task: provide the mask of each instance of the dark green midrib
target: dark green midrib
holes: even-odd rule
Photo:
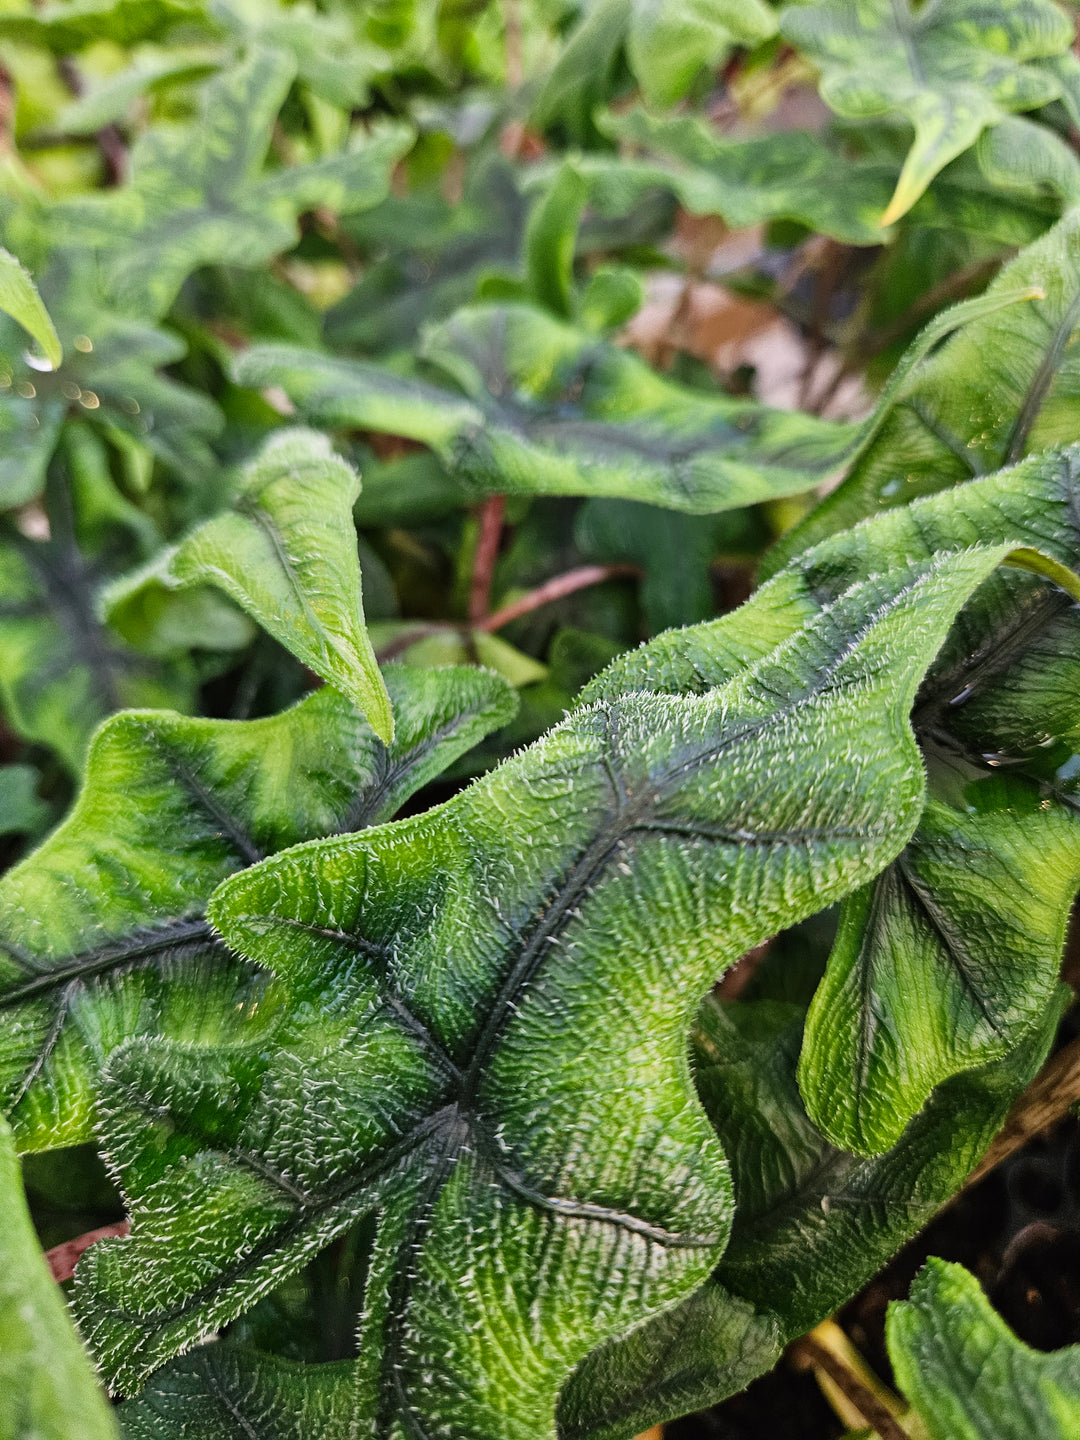
[[[477,1112],[476,1101],[486,1065],[514,1014],[513,1002],[544,964],[550,945],[621,844],[646,818],[645,813],[664,799],[664,788],[715,760],[726,751],[777,724],[777,714],[753,717],[717,742],[704,747],[674,767],[636,802],[627,804],[611,760],[615,714],[609,701],[596,705],[606,722],[602,757],[613,793],[609,820],[566,873],[537,918],[496,997],[457,1089],[457,1096],[423,1119],[396,1145],[372,1165],[352,1173],[307,1208],[300,1209],[228,1269],[178,1303],[152,1312],[152,1329],[148,1329],[147,1318],[124,1310],[117,1317],[141,1328],[145,1337],[184,1317],[252,1271],[329,1210],[353,1200],[347,1218],[358,1218],[377,1202],[373,1194],[365,1204],[357,1192],[373,1189],[411,1161],[423,1145],[448,1127],[463,1127],[463,1137],[447,1148],[435,1171],[438,1177],[436,1196],[460,1155],[465,1139],[487,1129]],[[836,669],[883,618],[879,610],[863,620],[829,664],[814,673],[813,680],[782,709],[789,714],[817,696],[833,681]],[[410,1217],[404,1242],[414,1246],[425,1225],[421,1216]],[[892,595],[886,611],[902,604],[918,581],[914,579]],[[390,1327],[404,1323],[404,1314],[389,1296],[387,1322]],[[620,1225],[625,1216],[598,1206],[593,1218]],[[396,1264],[391,1283],[393,1288],[408,1265]],[[683,1242],[708,1244],[706,1237],[685,1237]],[[421,1429],[411,1440],[431,1440]],[[783,843],[783,834],[777,834],[772,843]],[[270,915],[258,918],[272,922],[279,918]],[[633,1216],[635,1230],[643,1223]],[[707,844],[717,837],[701,837]]]
[[[978,688],[999,677],[1024,654],[1031,641],[1043,631],[1050,622],[1067,612],[1076,603],[1055,585],[1041,584],[1029,604],[1015,610],[1006,623],[995,628],[977,651],[932,676],[933,692],[924,698],[920,695],[912,714],[912,724],[917,734],[937,725],[953,707],[959,707],[976,694]]]
[[[1074,329],[1080,321],[1080,288],[1078,288],[1056,327],[1051,341],[1030,383],[1022,405],[1010,433],[1001,463],[1003,467],[1013,464],[1022,457],[1030,431],[1036,421],[1056,375],[1063,355]]]
[[[0,1009],[7,1009],[73,982],[95,977],[140,960],[155,957],[192,944],[203,944],[216,949],[225,949],[205,920],[177,918],[151,930],[136,931],[119,942],[107,943],[69,958],[65,965],[47,971],[22,984],[0,993]],[[0,940],[0,947],[15,958],[13,951]]]

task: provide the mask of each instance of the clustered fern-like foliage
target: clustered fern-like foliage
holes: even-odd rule
[[[853,1294],[961,1187],[1052,1046],[1069,995],[1058,969],[1080,871],[1080,240],[1080,76],[1069,15],[1052,0],[704,0],[296,5],[228,0],[62,0],[0,14],[0,706],[0,837],[0,1440],[557,1440],[620,1440],[738,1391]],[[965,1271],[933,1261],[888,1323],[889,1350],[918,1435],[1071,1437],[1080,1425],[1080,1350],[1041,1357],[1018,1343]],[[669,367],[634,352],[622,328],[679,255],[675,205],[753,238],[730,286],[802,326],[810,351],[800,408],[781,408],[680,353]],[[66,1150],[76,1178],[102,1159],[131,1230],[88,1247],[66,1302],[42,1266],[18,1168],[33,1199],[48,1152]],[[724,133],[716,103],[753,115],[820,84],[820,125]],[[877,393],[854,420],[812,404],[817,352]],[[750,598],[718,605],[717,570],[761,562]],[[714,989],[741,956],[774,942],[736,1001]]]

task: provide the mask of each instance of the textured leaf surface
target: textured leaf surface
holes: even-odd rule
[[[309,163],[267,172],[264,164],[275,121],[295,74],[295,60],[282,50],[256,49],[243,62],[206,82],[201,118],[193,126],[161,126],[148,130],[131,150],[131,183],[118,190],[55,204],[49,216],[56,243],[95,246],[102,251],[112,295],[126,313],[163,315],[186,276],[203,264],[259,265],[296,241],[296,216],[319,204],[338,210],[362,209],[381,200],[387,193],[390,169],[411,143],[411,132],[402,125],[388,125],[361,142],[358,148]]]
[[[1006,1054],[1037,1022],[1056,983],[1069,910],[1080,879],[1080,820],[1065,765],[1080,739],[1080,608],[1051,582],[1002,571],[973,600],[923,687],[913,720],[931,765],[931,802],[904,854],[865,890],[849,899],[827,974],[810,1010],[800,1079],[812,1117],[835,1142],[864,1154],[890,1146],[933,1088],[948,1076]],[[1080,452],[1073,446],[878,518],[822,547],[852,559],[872,541],[877,564],[909,563],[916,554],[976,541],[1029,540],[1066,565],[1080,562]],[[815,574],[815,550],[797,563]]]
[[[354,1435],[351,1367],[348,1363],[316,1366],[288,1362],[221,1344],[202,1348],[156,1374],[137,1400],[127,1402],[117,1411],[124,1440],[262,1440],[347,1440]]]
[[[265,985],[226,957],[204,921],[205,901],[224,876],[298,840],[377,823],[392,814],[412,793],[513,713],[514,699],[500,680],[479,670],[416,671],[390,667],[389,686],[398,710],[398,737],[388,750],[343,696],[326,687],[278,717],[246,722],[187,719],[165,713],[127,713],[105,725],[91,746],[85,786],[71,815],[46,843],[0,881],[0,1008],[4,1013],[0,1073],[4,1102],[25,1150],[72,1144],[88,1135],[103,1058],[129,1035],[147,1032],[190,1041],[226,1043],[239,1021],[266,1005]]]
[[[773,549],[765,563],[769,572],[821,538],[870,515],[1009,465],[1029,454],[1075,440],[1080,412],[1080,357],[1074,340],[1080,323],[1080,210],[1075,210],[1003,269],[986,292],[986,302],[1027,285],[1039,287],[1044,296],[972,317],[933,354],[912,368],[901,395],[859,455],[843,483]]]
[[[110,633],[96,617],[96,594],[103,576],[99,567],[85,557],[70,539],[31,541],[12,527],[0,527],[0,695],[11,724],[23,737],[53,748],[75,774],[80,770],[88,739],[99,721],[126,705],[167,705],[188,708],[192,700],[193,678],[185,661],[163,665],[133,651]]]
[[[62,1298],[39,1247],[22,1188],[17,1156],[7,1124],[0,1118],[0,1435],[6,1440],[73,1440],[116,1440],[117,1430],[111,1410],[100,1390],[87,1357],[75,1335]]]
[[[39,345],[51,367],[55,369],[61,362],[62,348],[54,326],[28,271],[6,250],[0,249],[0,310],[13,317]]]
[[[553,1435],[555,1402],[563,1379],[588,1350],[681,1298],[705,1278],[731,1223],[726,1167],[691,1088],[683,1039],[700,997],[728,963],[779,925],[817,910],[889,861],[916,822],[923,800],[923,776],[906,718],[914,690],[960,604],[1006,552],[976,549],[854,585],[824,602],[786,575],[762,594],[786,624],[782,643],[767,644],[753,606],[743,616],[758,658],[731,681],[688,696],[633,694],[582,708],[543,740],[437,810],[360,838],[310,844],[226,883],[210,911],[227,944],[265,965],[291,989],[299,1024],[270,1056],[254,1044],[224,1052],[136,1040],[112,1056],[103,1134],[134,1210],[132,1238],[95,1246],[80,1266],[79,1306],[88,1337],[121,1390],[251,1303],[365,1212],[380,1212],[355,1386],[359,1413],[378,1434]]]
[[[737,1209],[730,1244],[712,1278],[680,1306],[588,1357],[569,1383],[560,1402],[560,1434],[566,1440],[624,1440],[656,1423],[719,1402],[777,1363],[784,1346],[839,1308],[955,1193],[1000,1127],[1015,1096],[1039,1069],[1068,998],[1063,986],[1032,1039],[1003,1060],[944,1083],[894,1148],[879,1157],[863,1159],[831,1147],[805,1114],[795,1078],[804,1015],[799,1005],[771,1000],[742,1002],[728,1009],[711,998],[703,1004],[691,1039],[698,1092],[731,1162]]]
[[[457,391],[400,376],[372,364],[334,359],[288,346],[254,346],[236,360],[236,376],[242,385],[280,385],[308,420],[332,426],[363,427],[413,438],[431,446],[473,493],[603,495],[642,500],[696,513],[732,508],[808,488],[837,464],[851,438],[853,428],[718,395],[707,395],[662,378],[636,357],[526,305],[470,307],[428,335],[424,356],[457,384]]]
[[[885,1327],[889,1352],[900,1386],[925,1424],[930,1440],[1029,1440],[1033,1435],[1052,1440],[1068,1440],[1080,1430],[1080,1346],[1072,1345],[1048,1355],[1034,1350],[1019,1340],[994,1310],[975,1277],[962,1266],[931,1258],[913,1284],[909,1301],[890,1303]]]
[[[212,584],[225,592],[308,667],[348,696],[367,716],[378,736],[389,744],[394,730],[389,698],[365,627],[352,507],[360,489],[359,475],[335,455],[327,438],[314,432],[293,429],[274,436],[246,470],[232,509],[206,521],[182,539],[166,561],[152,563],[152,582],[169,588]],[[131,580],[114,592],[114,600],[131,602]]]
[[[909,209],[944,165],[975,143],[981,132],[1009,112],[1035,109],[1060,95],[1060,84],[1049,70],[1032,63],[1068,51],[1073,27],[1063,10],[1049,0],[959,0],[919,6],[905,0],[817,0],[788,6],[781,19],[783,36],[822,69],[821,95],[837,113],[860,121],[900,113],[915,127],[914,141],[881,223],[890,224]]]

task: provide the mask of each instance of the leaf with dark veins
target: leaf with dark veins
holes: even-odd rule
[[[225,882],[208,912],[226,942],[288,986],[296,1020],[274,1040],[218,1047],[137,1037],[111,1056],[101,1135],[133,1209],[132,1237],[95,1246],[81,1263],[76,1300],[84,1332],[116,1387],[129,1391],[162,1362],[241,1312],[366,1212],[379,1212],[354,1389],[358,1418],[377,1436],[555,1437],[555,1400],[566,1377],[588,1350],[680,1300],[704,1279],[724,1246],[732,1214],[726,1167],[689,1081],[684,1037],[703,992],[751,944],[856,887],[896,855],[923,809],[923,773],[906,718],[915,689],[959,607],[1008,550],[973,548],[852,584],[826,600],[784,575],[739,613],[753,635],[760,610],[784,609],[788,633],[730,680],[695,695],[627,694],[580,708],[548,736],[436,810],[360,836],[308,844]]]
[[[23,737],[54,748],[73,772],[80,772],[90,734],[100,721],[124,705],[169,705],[187,708],[193,699],[194,676],[186,659],[164,664],[137,653],[101,624],[96,612],[97,592],[109,572],[83,554],[72,540],[60,534],[48,541],[30,540],[12,526],[0,526],[0,695],[11,724]]]
[[[471,494],[588,495],[636,499],[694,513],[710,513],[808,489],[837,467],[857,434],[856,428],[684,386],[656,374],[640,358],[525,304],[470,306],[427,333],[422,357],[446,378],[442,385],[402,375],[373,363],[341,359],[286,345],[256,345],[236,358],[234,369],[238,382],[251,387],[280,386],[308,421],[327,426],[372,429],[411,438],[430,446]]]
[[[731,1162],[737,1209],[730,1245],[709,1280],[684,1303],[589,1356],[565,1388],[559,1407],[560,1440],[623,1440],[656,1424],[720,1402],[775,1365],[785,1346],[841,1307],[955,1194],[1004,1121],[1010,1105],[1042,1065],[1069,998],[1063,985],[1043,1015],[1033,1036],[1004,1059],[944,1083],[894,1147],[879,1157],[861,1158],[829,1145],[804,1112],[795,1076],[805,1014],[798,1005],[766,999],[726,1006],[711,997],[702,1004],[690,1042],[697,1089]],[[161,1440],[184,1434],[179,1425]],[[169,1386],[167,1371],[154,1390]]]
[[[276,1012],[267,979],[227,956],[204,919],[206,900],[223,877],[297,841],[358,828],[388,818],[408,797],[514,712],[514,695],[496,676],[477,670],[422,671],[391,666],[387,677],[399,714],[398,739],[387,749],[344,697],[326,687],[277,717],[245,722],[189,719],[164,712],[126,712],[105,724],[91,746],[84,788],[70,816],[42,846],[0,882],[0,1092],[24,1150],[74,1144],[88,1135],[97,1099],[100,1067],[110,1052],[133,1034],[151,1033],[189,1042],[227,1044],[239,1024],[273,1027]]]
[[[1051,0],[952,0],[945,4],[918,5],[914,0],[815,0],[787,5],[781,17],[782,34],[821,70],[821,94],[837,113],[861,122],[892,114],[900,114],[914,127],[914,139],[881,223],[890,224],[905,214],[946,164],[974,144],[981,133],[1013,111],[1034,110],[1061,95],[1061,82],[1042,61],[1068,53],[1074,31],[1070,18]]]
[[[986,293],[987,302],[1025,285],[1038,287],[1043,296],[972,318],[914,370],[895,405],[857,456],[841,484],[773,548],[763,564],[771,574],[800,551],[864,518],[991,472],[1046,449],[1074,441],[1080,424],[1080,350],[1075,341],[1080,328],[1080,209],[1076,209],[1003,268]]]
[[[106,614],[135,601],[147,585],[173,590],[209,584],[223,591],[319,676],[340,690],[365,714],[376,734],[389,745],[395,728],[390,702],[364,622],[360,570],[351,508],[361,488],[358,474],[334,453],[326,437],[310,430],[290,429],[273,434],[244,471],[232,507],[203,522],[140,571],[114,584],[105,595]]]
[[[270,171],[265,165],[275,122],[296,73],[296,59],[282,50],[253,47],[241,62],[210,79],[202,89],[200,115],[189,125],[156,125],[145,132],[132,149],[130,182],[122,188],[58,201],[49,208],[48,221],[55,245],[97,250],[112,305],[128,315],[163,316],[188,275],[204,264],[259,265],[296,243],[298,215],[322,203],[342,212],[367,209],[387,196],[391,168],[412,143],[412,133],[405,125],[389,124],[362,138],[358,145],[314,162]]]
[[[858,1153],[878,1153],[893,1144],[934,1087],[950,1076],[1007,1055],[1031,1031],[1055,987],[1071,904],[1080,881],[1080,815],[1069,761],[1080,744],[1080,609],[1073,597],[1044,578],[1003,569],[969,603],[922,687],[912,719],[929,765],[931,802],[904,853],[867,888],[846,901],[836,946],[808,1017],[800,1079],[810,1116],[834,1142]],[[873,538],[878,564],[909,563],[913,556],[972,541],[1025,540],[1064,565],[1080,566],[1080,448],[1072,446],[897,510],[800,557],[794,568],[815,574],[818,551],[865,553],[864,537]],[[843,583],[847,569],[818,574],[827,586]]]
[[[1075,578],[1060,572],[1055,580],[1008,567],[994,574],[964,607],[920,690],[912,721],[930,769],[932,803],[906,849],[864,892],[851,896],[827,974],[810,1009],[800,1079],[809,1114],[834,1143],[858,1154],[877,1154],[895,1143],[936,1084],[1010,1053],[1032,1030],[1055,988],[1068,910],[1080,876],[1080,813],[1071,758],[1080,745],[1080,623]],[[620,659],[585,690],[583,701],[631,687],[654,692],[704,687],[739,673],[793,621],[787,598],[808,591],[824,601],[863,575],[966,545],[1011,540],[1036,547],[1060,566],[1080,566],[1080,447],[1072,446],[886,514],[806,551],[758,594],[759,622],[752,634],[731,615],[713,625],[674,632]]]

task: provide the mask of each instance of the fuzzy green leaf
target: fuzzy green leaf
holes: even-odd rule
[[[860,450],[843,482],[774,548],[764,564],[770,574],[800,550],[868,516],[1009,465],[1029,454],[1074,440],[1080,420],[1080,351],[1074,341],[1080,325],[1080,208],[1005,266],[982,298],[988,304],[1028,285],[1042,292],[1022,304],[972,315],[936,352],[910,366],[902,390]]]
[[[61,1293],[41,1253],[22,1188],[18,1160],[8,1125],[0,1117],[0,1436],[8,1440],[117,1440],[118,1433],[112,1411],[98,1385],[85,1351],[74,1333]]]
[[[1056,586],[1033,576],[1002,572],[973,601],[925,683],[912,720],[931,764],[931,801],[906,851],[870,886],[847,902],[834,953],[809,1015],[800,1078],[811,1116],[833,1141],[859,1153],[874,1153],[893,1143],[934,1086],[949,1076],[1005,1054],[1036,1024],[1056,981],[1069,911],[1080,877],[1080,817],[1070,783],[1052,772],[1080,743],[1080,608]],[[914,555],[972,541],[1032,540],[1062,564],[1080,564],[1080,450],[1073,446],[891,513],[827,543],[827,570],[843,552],[849,557],[827,583],[841,583],[847,564],[865,565],[871,540],[877,564],[908,563]],[[1045,756],[1051,762],[1047,778],[1019,773]],[[798,560],[798,569],[820,574],[812,550]]]
[[[360,490],[359,475],[334,454],[328,439],[312,431],[290,430],[273,436],[245,471],[232,509],[209,519],[182,539],[166,559],[152,562],[151,578],[159,586],[180,588],[211,584],[222,590],[314,672],[343,692],[365,713],[377,734],[388,744],[392,738],[394,717],[364,621],[352,506]],[[143,578],[138,574],[111,592],[112,603],[130,603]]]
[[[450,1425],[459,1437],[554,1436],[556,1396],[569,1371],[590,1349],[683,1297],[705,1278],[724,1243],[732,1214],[725,1165],[695,1098],[685,1064],[684,1035],[701,996],[730,962],[779,925],[817,910],[889,861],[915,825],[923,803],[923,773],[906,718],[915,689],[959,606],[1007,551],[973,549],[855,584],[825,601],[785,574],[741,613],[759,657],[728,683],[685,696],[635,693],[581,708],[545,738],[436,810],[358,838],[310,844],[224,883],[209,912],[229,946],[268,968],[291,992],[297,1021],[274,1054],[254,1043],[221,1050],[133,1040],[110,1059],[102,1136],[133,1208],[132,1238],[95,1246],[81,1264],[77,1301],[85,1332],[118,1388],[129,1390],[164,1360],[247,1307],[366,1212],[380,1213],[354,1391],[359,1418],[387,1429]],[[784,642],[764,644],[759,608],[785,612]]]
[[[838,114],[861,121],[899,113],[914,126],[915,136],[891,200],[880,220],[886,226],[907,213],[937,173],[951,160],[975,143],[981,132],[1010,112],[1035,109],[1060,95],[1061,84],[1049,70],[1031,62],[1066,53],[1072,41],[1073,25],[1063,10],[1049,0],[950,0],[947,4],[914,5],[911,0],[816,0],[788,6],[780,19],[783,36],[822,69],[821,95]]]
[[[387,679],[398,713],[397,739],[388,750],[343,696],[325,687],[280,716],[245,722],[187,719],[166,713],[130,712],[107,722],[92,743],[84,789],[71,815],[44,845],[0,881],[0,1008],[4,1013],[0,1070],[3,1104],[25,1149],[71,1144],[86,1136],[93,1114],[101,1062],[133,1032],[224,1043],[239,1020],[229,1012],[234,1001],[243,1016],[266,1000],[263,985],[226,957],[203,919],[207,897],[224,876],[299,840],[367,826],[389,817],[409,796],[514,712],[515,703],[505,684],[482,670],[418,671],[391,666]]]
[[[413,438],[431,446],[472,493],[591,495],[638,499],[697,514],[732,508],[807,489],[835,467],[856,433],[852,427],[687,388],[658,375],[637,357],[526,305],[472,306],[427,335],[424,356],[457,384],[457,391],[405,377],[371,364],[337,359],[287,346],[255,346],[237,358],[235,374],[242,385],[281,385],[306,419],[326,425],[368,428]]]
[[[124,1404],[118,1412],[123,1440],[284,1440],[349,1440],[354,1435],[350,1364],[313,1365],[292,1363],[219,1343],[202,1348],[155,1375],[138,1399]]]
[[[0,310],[13,317],[40,346],[50,367],[56,369],[62,360],[62,347],[54,325],[27,270],[7,251],[0,248]]]
[[[795,1079],[804,1015],[799,1005],[771,1000],[743,1001],[729,1008],[710,998],[703,1004],[691,1039],[698,1092],[731,1162],[737,1207],[730,1245],[711,1279],[684,1303],[587,1358],[564,1390],[559,1413],[562,1440],[624,1440],[656,1423],[717,1403],[775,1365],[785,1345],[837,1310],[956,1192],[1001,1126],[1012,1103],[1043,1062],[1068,997],[1062,986],[1035,1036],[1005,1059],[942,1084],[897,1145],[880,1157],[862,1159],[830,1146],[805,1114]]]
[[[885,1329],[889,1353],[901,1388],[924,1423],[930,1440],[1071,1440],[1080,1430],[1080,1346],[1074,1344],[1051,1354],[1040,1353],[1021,1342],[992,1307],[976,1278],[961,1266],[931,1257],[913,1284],[909,1301],[890,1303]]]

